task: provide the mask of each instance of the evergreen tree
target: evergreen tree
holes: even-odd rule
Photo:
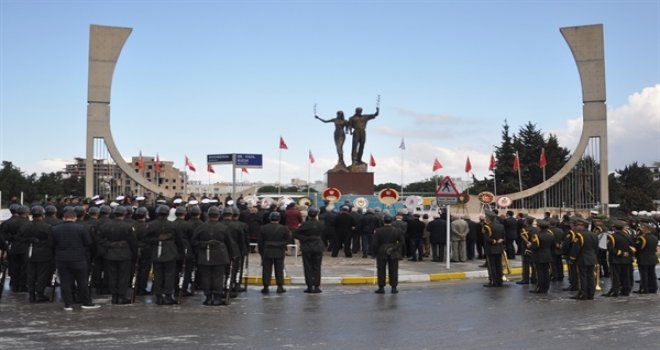
[[[654,210],[653,204],[653,200],[658,194],[660,190],[660,183],[654,182],[651,171],[647,168],[643,166],[639,166],[637,162],[635,162],[621,170],[616,170],[614,175],[610,175],[610,202],[620,204],[619,210],[624,213],[628,214],[632,211],[650,210]]]

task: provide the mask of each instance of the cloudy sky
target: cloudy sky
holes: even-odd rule
[[[634,161],[649,164],[660,160],[660,2],[656,1],[339,1],[22,1],[0,0],[0,159],[11,161],[27,172],[57,171],[75,157],[84,157],[89,29],[90,23],[134,28],[121,54],[113,79],[111,125],[116,144],[123,156],[157,154],[181,167],[187,154],[199,169],[190,177],[207,182],[206,154],[225,153],[263,153],[264,168],[251,170],[244,180],[276,182],[278,177],[280,135],[290,148],[281,152],[282,182],[307,177],[309,149],[317,161],[310,167],[311,179],[320,181],[337,160],[333,140],[333,126],[313,119],[313,105],[322,118],[331,118],[340,109],[349,117],[358,105],[373,114],[379,94],[381,114],[368,124],[365,162],[372,153],[378,165],[373,169],[376,183],[401,181],[402,159],[405,184],[430,177],[436,156],[444,166],[439,174],[461,177],[468,155],[477,177],[487,176],[488,158],[500,141],[501,126],[506,119],[514,132],[530,120],[545,132],[558,134],[561,145],[573,149],[581,132],[581,94],[579,78],[571,52],[560,33],[561,27],[600,23],[604,25],[609,138],[610,170],[620,169]],[[231,181],[230,166],[217,166],[211,181]],[[350,159],[350,135],[343,152]],[[406,147],[403,156],[399,146],[403,137]]]

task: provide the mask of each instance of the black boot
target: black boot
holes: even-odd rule
[[[176,302],[171,295],[167,294],[169,295],[165,295],[165,297],[163,299],[163,305],[172,305],[176,304]]]
[[[118,304],[118,295],[114,294],[113,293],[111,302],[114,306],[114,304]]]
[[[161,295],[157,295],[157,297],[156,304],[159,305],[163,305],[164,303],[163,296]]]
[[[127,305],[131,304],[131,300],[122,295],[117,295],[117,304],[122,305]]]
[[[384,294],[385,292],[385,291],[383,287],[379,287],[374,293],[379,294]]]
[[[213,296],[213,300],[211,305],[214,306],[226,305],[226,303],[224,299],[221,294],[214,294]]]
[[[391,289],[391,293],[393,294],[397,294],[398,292],[398,290],[396,286],[392,286]]]
[[[315,286],[314,289],[313,293],[320,293],[323,291],[318,287],[320,286]]]
[[[204,299],[203,305],[207,306],[211,305],[213,301],[212,298],[212,294],[206,294],[205,301]]]
[[[36,303],[50,302],[50,299],[47,297],[42,293],[37,293],[36,298]]]
[[[29,293],[29,302],[31,303],[35,303],[36,301],[36,293],[32,291],[30,292]]]
[[[310,286],[308,286],[304,291],[304,293],[313,293],[314,291],[312,287]]]

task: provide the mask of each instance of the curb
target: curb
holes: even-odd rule
[[[399,275],[399,283],[411,283],[428,282],[450,280],[458,280],[480,278],[488,278],[488,270],[477,270],[479,271],[437,273],[408,275]],[[376,284],[377,279],[373,276],[329,276],[320,278],[322,285],[372,285]],[[286,285],[305,285],[305,281],[304,277],[290,276],[286,276],[284,283]],[[257,276],[245,276],[244,284],[262,286],[262,278]],[[523,272],[521,267],[515,267],[511,269],[511,275],[519,275]],[[275,279],[271,277],[271,285],[275,285]]]

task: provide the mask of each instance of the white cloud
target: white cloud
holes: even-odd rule
[[[621,169],[635,161],[648,165],[660,160],[660,83],[654,86],[645,88],[631,95],[625,105],[608,110],[608,136],[609,170]],[[558,136],[560,144],[572,151],[578,143],[582,130],[582,117],[568,120],[564,128],[550,131]]]

